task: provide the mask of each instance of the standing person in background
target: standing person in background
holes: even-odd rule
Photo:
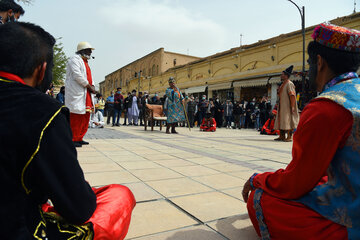
[[[136,90],[133,90],[132,93],[133,94],[129,96],[130,100],[128,104],[128,115],[129,125],[133,125],[138,126],[139,111],[138,104],[138,99],[136,95]]]
[[[253,111],[254,113],[255,107],[255,100],[252,100],[254,101],[248,102],[246,103],[246,107],[245,124],[245,128],[253,128],[254,126],[251,118]]]
[[[293,130],[297,127],[299,120],[299,115],[298,108],[296,100],[296,93],[294,84],[288,79],[292,73],[293,65],[292,65],[282,72],[281,76],[282,83],[279,89],[279,103],[275,123],[275,129],[280,131],[280,136],[273,140],[280,141],[285,141],[287,142],[292,141],[292,136]],[[287,132],[287,138],[284,137]]]
[[[194,97],[192,96],[188,99],[190,99],[187,104],[186,107],[187,112],[190,126],[190,128],[193,128],[194,126],[195,116],[197,109],[197,105],[195,101],[194,102]]]
[[[138,95],[137,101],[139,112],[140,126],[143,126],[144,125],[143,122],[144,113],[143,108],[143,102],[144,98],[143,100],[144,97],[142,92],[139,92]]]
[[[242,113],[242,109],[239,102],[235,101],[233,109],[234,123],[234,128],[237,129],[235,128],[241,129],[240,120],[240,116]]]
[[[223,125],[223,107],[218,97],[217,96],[214,104],[215,105],[214,108],[214,115],[217,125],[218,128],[221,128]]]
[[[152,104],[159,105],[163,105],[163,103],[158,95],[159,94],[155,94],[155,95],[152,99],[152,101],[151,99]]]
[[[168,81],[169,83],[169,89],[168,87],[166,91],[167,101],[167,124],[166,133],[170,135],[170,126],[171,128],[171,133],[177,133],[175,129],[176,125],[176,123],[183,121],[185,121],[184,105],[184,98],[181,93],[179,88],[175,86],[175,79],[171,76]]]
[[[63,86],[60,88],[60,92],[57,94],[56,98],[60,103],[65,104],[65,86]]]
[[[146,118],[145,120],[146,115],[145,117],[146,111],[146,106],[147,104],[151,104],[151,102],[149,96],[147,92],[144,92],[144,95],[142,99],[141,98],[142,112],[143,112],[142,119],[141,119],[145,125]]]
[[[245,127],[246,111],[244,105],[245,104],[240,104],[240,106],[242,113],[240,116],[240,128],[245,128]]]
[[[233,113],[233,105],[229,98],[224,105],[223,107],[224,109],[224,114],[226,121],[226,128],[231,128],[231,124]]]
[[[111,91],[109,96],[106,101],[107,107],[107,124],[110,124],[110,119],[114,117],[114,93],[115,92]]]
[[[259,128],[261,129],[263,125],[264,125],[268,118],[268,116],[266,106],[267,100],[267,96],[263,96],[259,104],[260,118],[260,123]]]
[[[152,97],[151,101],[153,104],[157,104],[154,102],[156,102],[161,99],[160,98],[158,95],[158,93],[154,93],[156,94]]]
[[[105,101],[102,95],[103,94],[99,94],[98,105],[98,109],[103,115],[104,117],[104,111],[106,102]]]
[[[90,118],[90,114],[94,109],[94,95],[96,92],[93,83],[91,71],[88,62],[94,49],[88,42],[80,42],[77,47],[77,51],[75,55],[69,59],[67,64],[65,86],[66,90],[65,97],[65,105],[70,109],[70,123],[73,134],[73,141],[76,147],[80,147],[89,143],[83,140],[83,138],[87,131]]]
[[[198,120],[199,126],[202,122],[203,118],[204,118],[208,108],[208,104],[209,104],[207,100],[206,99],[206,95],[203,95],[200,101],[199,100],[198,109],[198,116],[199,118]]]
[[[123,125],[127,126],[125,125],[127,125],[127,121],[129,114],[129,104],[131,100],[131,94],[129,91],[128,94],[126,98],[124,100],[124,106],[123,104],[124,108],[123,106],[124,111],[123,109],[124,115],[124,121]]]
[[[253,114],[255,118],[255,129],[259,131],[260,131],[261,127],[260,126],[260,111],[258,105],[259,104],[256,104],[255,109]]]
[[[214,117],[215,111],[215,106],[214,102],[212,98],[210,98],[209,101],[208,109],[207,112],[212,114],[210,115],[213,117]]]
[[[119,121],[121,117],[122,106],[123,104],[124,99],[121,93],[121,87],[117,88],[117,91],[114,96],[114,113],[113,117],[112,126],[120,126]]]

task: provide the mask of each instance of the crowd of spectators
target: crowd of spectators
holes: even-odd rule
[[[201,98],[185,95],[185,106],[190,126],[185,121],[179,124],[183,127],[200,127],[201,124],[206,114],[210,114],[215,120],[218,128],[237,129],[245,128],[246,129],[257,129],[259,132],[267,120],[271,117],[272,107],[271,103],[267,96],[260,98],[254,98],[249,101],[243,99],[240,101],[233,101],[229,99],[221,101],[218,97],[207,99],[205,94]],[[120,119],[122,115],[124,127],[127,125],[144,126],[144,115],[146,104],[151,104],[162,105],[166,114],[167,105],[166,96],[160,97],[156,92],[152,97],[146,92],[140,92],[133,98],[134,94],[129,92],[124,96],[122,95],[121,88],[118,88],[114,94],[113,90],[106,99],[100,94],[96,94],[96,112],[100,112],[103,117],[107,116],[106,125],[121,126]],[[132,122],[128,122],[129,116],[129,110],[131,107],[133,99],[135,98],[139,112],[138,116],[140,124]],[[63,101],[64,87],[62,87],[60,93],[58,93],[57,98],[59,101]]]

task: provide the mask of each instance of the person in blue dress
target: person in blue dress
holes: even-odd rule
[[[180,122],[185,121],[184,105],[184,98],[180,90],[175,84],[175,79],[171,76],[168,81],[169,83],[169,89],[168,87],[166,91],[167,101],[167,124],[166,133],[170,135],[170,126],[171,128],[171,133],[177,133],[175,129],[177,122]]]

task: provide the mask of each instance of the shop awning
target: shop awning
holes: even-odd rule
[[[233,83],[233,87],[248,87],[263,86],[267,84],[268,80],[268,78],[262,78],[258,79],[254,79],[238,81]]]
[[[232,84],[232,82],[228,82],[226,83],[222,83],[210,85],[208,87],[208,91],[219,90],[226,89],[230,89]]]
[[[264,78],[252,79],[239,81],[233,82],[233,87],[249,87],[266,86],[268,82],[270,84],[277,83],[281,83],[280,77],[278,76],[275,77],[272,77],[269,81],[269,78],[268,77]]]
[[[185,93],[187,94],[196,93],[200,93],[205,92],[207,85],[202,86],[192,87],[185,89]]]

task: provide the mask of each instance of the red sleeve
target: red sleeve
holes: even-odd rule
[[[214,127],[216,127],[216,121],[213,117],[212,119],[212,122]]]
[[[275,172],[267,172],[257,175],[253,181],[254,187],[263,189],[266,192],[276,197],[284,199],[297,199],[314,188],[322,179],[326,175],[326,171],[338,148],[342,148],[351,132],[353,121],[352,113],[334,102],[324,99],[316,99],[309,104],[302,113],[298,127],[294,135],[292,153],[292,160],[285,169],[280,169]]]

